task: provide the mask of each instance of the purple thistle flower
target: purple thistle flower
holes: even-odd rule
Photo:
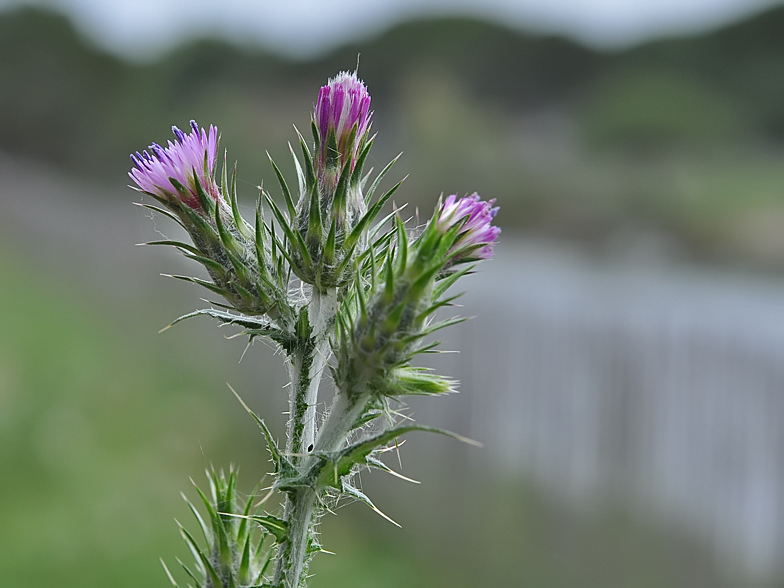
[[[356,73],[341,72],[320,89],[314,112],[314,121],[319,134],[320,146],[317,156],[317,168],[322,175],[328,155],[337,156],[337,166],[341,168],[349,157],[352,162],[351,167],[352,171],[363,138],[369,127],[372,113],[369,109],[371,99],[364,84],[357,78]],[[328,154],[330,130],[334,132],[338,153]],[[356,124],[357,128],[355,138],[351,141],[352,129]]]
[[[458,199],[456,195],[451,195],[446,198],[438,213],[437,228],[444,232],[457,224],[463,223],[455,241],[448,254],[452,259],[451,265],[458,262],[463,258],[478,259],[487,259],[492,256],[494,244],[501,231],[499,227],[492,225],[493,219],[500,207],[492,207],[496,200],[483,201],[476,192],[468,196]]]
[[[188,135],[174,125],[172,129],[177,141],[168,141],[168,147],[162,147],[154,142],[149,148],[150,153],[146,150],[131,155],[134,166],[129,173],[130,177],[142,190],[156,195],[168,201],[181,201],[196,210],[202,208],[194,180],[194,175],[206,193],[217,201],[221,195],[213,177],[217,156],[218,133],[217,128],[211,125],[208,133],[193,120],[189,123],[192,130]],[[189,194],[182,194],[172,180],[185,187]],[[205,152],[207,161],[205,167]]]

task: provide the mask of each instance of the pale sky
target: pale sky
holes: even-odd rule
[[[20,5],[45,5],[71,15],[79,28],[101,45],[119,53],[140,58],[151,57],[187,38],[210,35],[263,45],[291,55],[308,56],[346,41],[368,36],[400,21],[419,15],[444,15],[455,14],[479,16],[526,30],[564,34],[598,47],[624,46],[656,36],[706,30],[758,12],[783,0],[273,0],[0,0],[0,10]]]

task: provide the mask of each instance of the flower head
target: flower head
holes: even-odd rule
[[[217,201],[220,193],[213,179],[213,174],[217,157],[218,132],[216,127],[211,125],[208,132],[201,128],[192,119],[190,123],[192,130],[188,135],[174,125],[172,129],[176,138],[175,142],[169,141],[166,149],[155,143],[141,153],[137,152],[130,156],[135,165],[128,174],[143,191],[150,193],[167,202],[175,202],[180,201],[197,210],[201,207],[197,181],[207,194]]]
[[[370,124],[370,97],[364,84],[357,78],[356,73],[341,72],[320,89],[312,120],[315,148],[312,154],[303,141],[303,153],[306,158],[306,175],[302,179],[299,201],[294,209],[295,225],[302,238],[299,242],[288,240],[295,274],[305,282],[323,288],[342,286],[354,278],[354,269],[350,262],[365,248],[368,219],[362,220],[368,212],[365,198],[362,193],[362,168],[373,141],[367,137]]]
[[[482,201],[478,193],[458,199],[456,195],[451,195],[446,198],[438,213],[437,228],[444,232],[461,223],[461,227],[448,255],[453,259],[452,264],[470,259],[487,259],[492,256],[494,244],[501,231],[499,227],[492,225],[493,219],[500,207],[492,207],[496,200]]]
[[[369,109],[371,99],[364,84],[357,78],[356,73],[341,72],[324,86],[320,90],[314,113],[314,122],[319,135],[319,151],[317,155],[318,170],[322,173],[328,161],[340,169],[350,158],[352,171],[364,136],[369,128],[372,113]],[[351,132],[356,125],[356,133]],[[334,144],[331,136],[334,132]],[[331,152],[336,149],[336,153]]]

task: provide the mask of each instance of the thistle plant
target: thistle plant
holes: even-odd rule
[[[312,117],[310,146],[297,131],[301,158],[291,149],[297,176],[295,193],[270,157],[272,169],[280,186],[281,205],[263,188],[257,200],[254,224],[247,223],[239,213],[235,165],[230,171],[224,154],[221,175],[217,177],[218,131],[211,125],[207,131],[192,121],[189,134],[174,127],[175,140],[131,156],[134,166],[129,174],[142,193],[158,201],[141,205],[171,218],[185,229],[192,242],[164,240],[150,243],[172,246],[204,267],[209,278],[174,276],[203,286],[224,300],[173,321],[204,315],[240,328],[250,339],[268,338],[283,350],[289,375],[289,416],[284,446],[280,447],[266,424],[237,397],[262,430],[273,465],[272,484],[262,499],[238,497],[236,472],[208,472],[210,493],[198,491],[203,511],[188,502],[201,528],[206,547],[185,528],[181,529],[196,562],[182,565],[192,582],[200,588],[261,587],[297,588],[305,586],[309,561],[321,548],[315,529],[322,514],[343,496],[376,507],[352,481],[359,468],[377,468],[395,474],[381,459],[381,454],[409,431],[425,430],[462,438],[446,431],[397,420],[398,406],[408,395],[440,395],[455,390],[456,382],[413,364],[416,355],[436,349],[429,335],[462,319],[436,320],[436,312],[456,300],[447,291],[480,261],[490,257],[500,229],[491,224],[498,209],[475,194],[439,200],[431,218],[421,227],[408,226],[399,209],[380,216],[400,182],[381,195],[378,188],[394,160],[369,183],[364,168],[372,145],[370,95],[355,73],[341,73],[320,90]],[[328,367],[335,387],[330,409],[318,415],[320,381]],[[268,499],[277,493],[281,498],[281,512],[268,513]],[[167,568],[172,585],[179,585]]]

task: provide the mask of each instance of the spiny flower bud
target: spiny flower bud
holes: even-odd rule
[[[459,225],[460,229],[448,253],[448,266],[453,266],[460,263],[489,259],[492,255],[495,242],[502,229],[491,224],[500,207],[492,207],[496,200],[483,201],[476,192],[468,196],[458,199],[456,195],[449,195],[434,215],[437,229],[444,232]]]
[[[451,390],[451,383],[437,377],[413,377],[408,363],[419,351],[422,338],[442,325],[428,325],[431,315],[443,303],[439,300],[451,281],[446,279],[443,287],[437,283],[438,275],[443,269],[449,248],[453,243],[457,228],[440,231],[435,223],[429,223],[422,234],[410,242],[401,218],[397,218],[397,237],[395,247],[390,249],[380,273],[371,270],[372,281],[371,288],[366,293],[361,285],[357,285],[357,307],[350,324],[342,316],[339,325],[338,365],[334,373],[336,383],[348,396],[357,398],[369,393],[393,396],[408,394],[435,393]]]
[[[177,141],[168,141],[168,149],[154,143],[148,149],[131,155],[134,167],[128,174],[142,190],[155,196],[160,200],[173,204],[181,202],[195,210],[202,208],[198,182],[203,190],[217,202],[220,197],[220,192],[213,178],[217,156],[218,134],[217,128],[211,125],[208,132],[201,128],[192,119],[191,123],[192,133],[186,134],[176,126],[172,126]]]
[[[356,73],[341,72],[324,86],[320,90],[314,113],[314,121],[319,137],[319,146],[316,156],[316,170],[322,181],[326,180],[325,172],[328,167],[338,171],[350,160],[350,171],[353,171],[363,138],[368,130],[372,113],[369,109],[371,99],[364,84],[357,78]],[[328,177],[329,181],[336,183],[335,177]]]
[[[448,383],[435,377],[418,376],[412,380],[406,366],[419,349],[423,337],[451,321],[428,325],[433,312],[450,301],[441,297],[463,272],[451,270],[453,265],[490,258],[500,229],[491,223],[499,208],[492,208],[493,201],[484,201],[475,193],[462,199],[453,194],[438,204],[432,217],[421,234],[409,242],[403,223],[398,217],[396,245],[389,253],[383,268],[378,276],[371,270],[373,278],[368,298],[361,286],[357,285],[358,309],[352,325],[340,324],[337,381],[351,395],[363,395],[369,390],[388,395],[442,391],[449,388]],[[405,372],[404,382],[394,376]]]
[[[338,231],[351,229],[366,209],[359,185],[359,177],[354,177],[360,153],[365,146],[372,113],[369,109],[371,99],[363,82],[358,79],[355,73],[341,72],[321,88],[313,116],[313,121],[318,143],[314,157],[314,167],[317,175],[321,204],[326,209],[331,209],[332,216],[336,221]]]
[[[372,218],[367,217],[367,201],[362,192],[362,169],[372,144],[372,138],[368,137],[371,116],[370,97],[365,86],[354,73],[342,72],[321,88],[313,114],[312,125],[315,147],[313,154],[300,137],[305,158],[305,173],[300,176],[301,193],[296,208],[291,204],[290,209],[295,220],[293,224],[302,239],[288,243],[295,273],[304,281],[322,289],[344,286],[353,277],[352,263],[365,247],[365,235]],[[283,184],[284,194],[289,189]]]

